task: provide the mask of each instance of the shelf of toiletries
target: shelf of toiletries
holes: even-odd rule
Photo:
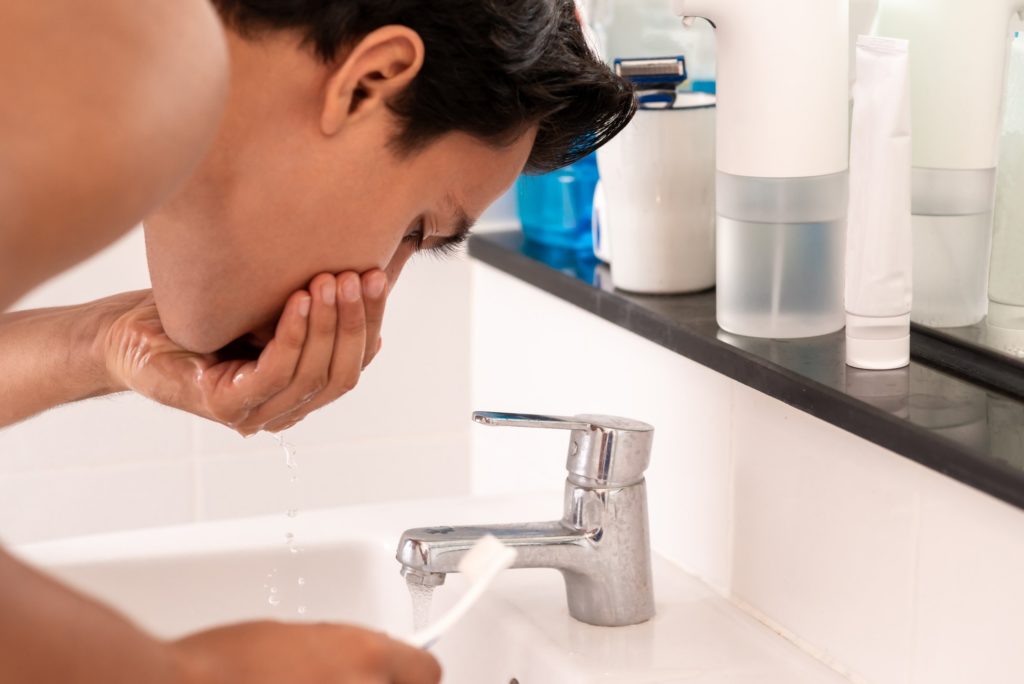
[[[884,371],[861,370],[846,365],[846,333],[838,332],[804,339],[776,340],[737,336],[721,330],[716,319],[716,294],[711,290],[694,294],[662,296],[629,294],[613,287],[608,266],[579,251],[542,246],[525,239],[519,230],[473,236],[468,247],[471,257],[707,367],[872,442],[1024,509],[1024,400],[981,383],[950,373],[918,360],[931,343],[926,336],[915,334],[910,345],[913,358],[907,367]]]
[[[739,336],[780,340],[822,336],[846,328],[846,363],[858,369],[900,369],[910,361],[912,323],[918,357],[997,389],[1024,397],[1024,194],[1020,190],[1024,161],[1024,0],[577,0],[595,50],[638,90],[638,111],[630,124],[594,155],[554,175],[520,180],[519,203],[524,233],[538,243],[589,251],[610,265],[615,287],[638,294],[682,294],[715,286],[717,326]],[[950,86],[949,74],[971,74]]]

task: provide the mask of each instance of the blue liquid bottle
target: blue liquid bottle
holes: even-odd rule
[[[592,252],[591,223],[594,193],[598,179],[596,156],[591,154],[572,165],[551,173],[538,176],[521,176],[517,182],[518,210],[524,233],[528,240],[542,245],[584,252]]]

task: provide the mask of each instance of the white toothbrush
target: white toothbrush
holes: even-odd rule
[[[465,555],[458,565],[459,572],[468,578],[470,587],[454,606],[439,619],[412,635],[407,642],[418,648],[429,649],[455,624],[464,616],[483,594],[497,575],[512,566],[517,554],[515,550],[507,546],[491,534],[480,538]]]

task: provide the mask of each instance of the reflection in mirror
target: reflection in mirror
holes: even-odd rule
[[[879,371],[858,369],[851,367],[846,367],[846,389],[847,393],[877,408],[900,418],[910,418],[909,402],[910,394],[910,366],[903,368]]]
[[[1006,328],[988,324],[982,329],[984,334],[980,336],[979,342],[992,349],[1019,359],[1024,359],[1024,328]],[[1022,262],[1024,262],[1024,254],[1022,254]]]
[[[1005,70],[1009,48],[1011,18],[1020,0],[881,0],[877,26],[879,35],[910,40],[911,49],[914,248],[914,323],[943,327],[973,325],[985,316],[995,177]],[[972,74],[950,87],[949,80],[955,73]]]
[[[994,328],[1024,331],[1024,191],[1024,77],[1024,38],[1018,34],[1012,44],[1006,99],[1004,126],[1000,149],[1000,163],[998,175],[989,295],[988,323]]]
[[[878,35],[911,40],[914,249],[914,324],[940,329],[942,338],[970,347],[975,346],[1009,356],[1024,357],[1024,345],[1016,331],[1024,330],[1024,189],[1024,39],[1014,33],[1024,28],[1024,0],[880,0],[875,28]]]
[[[913,389],[909,399],[910,418],[913,423],[927,428],[965,446],[978,453],[989,453],[988,393],[976,386],[964,383],[952,383],[944,376],[924,366],[914,365],[910,367],[910,379]]]
[[[1024,407],[1020,402],[996,395],[991,395],[989,400],[988,419],[991,428],[992,454],[996,455],[1005,460],[1007,464],[1017,469],[1024,469]]]
[[[735,335],[719,328],[716,334],[718,339],[740,349],[830,387],[843,387],[843,374],[847,369],[844,352],[835,343],[833,336],[821,336],[813,338],[803,338],[797,344],[791,341]]]

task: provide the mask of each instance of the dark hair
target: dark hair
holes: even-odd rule
[[[425,62],[419,75],[403,93],[388,103],[404,126],[395,142],[401,151],[412,152],[447,132],[461,131],[495,145],[509,144],[535,123],[539,131],[526,168],[531,172],[549,172],[578,160],[611,139],[629,122],[637,108],[633,88],[598,59],[588,47],[578,21],[573,0],[213,0],[228,25],[243,35],[278,29],[298,30],[322,60],[329,62],[372,31],[386,25],[404,25],[417,32],[425,43]]]

